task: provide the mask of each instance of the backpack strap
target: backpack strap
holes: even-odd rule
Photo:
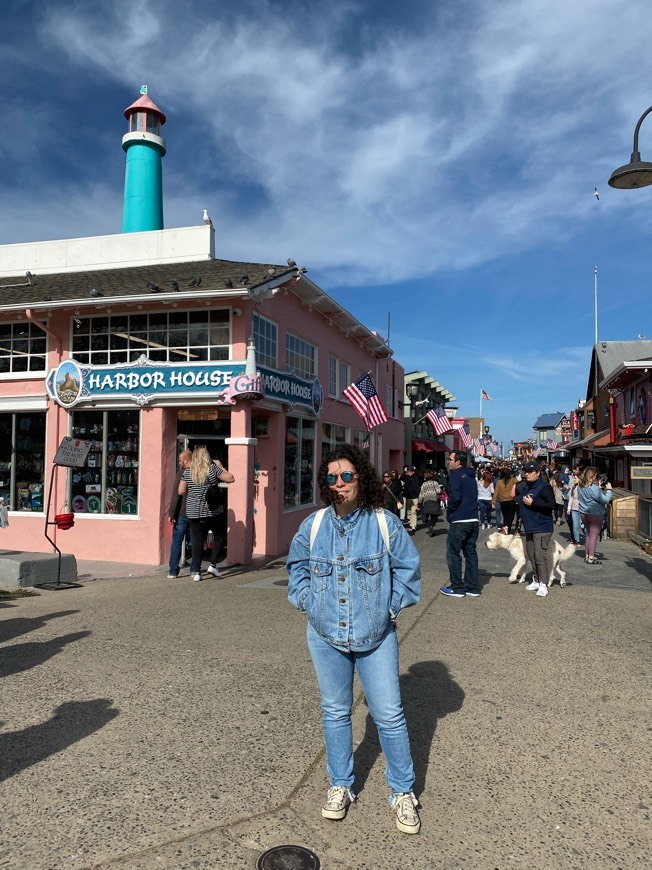
[[[376,508],[375,511],[380,531],[388,553],[390,549],[388,524],[386,515],[383,508]]]
[[[313,523],[311,527],[310,534],[310,539],[309,548],[312,552],[313,545],[322,522],[326,512],[328,508],[324,508],[317,511],[314,517]]]
[[[388,553],[390,549],[389,534],[387,519],[383,508],[376,508],[375,513],[380,531]],[[324,517],[328,508],[324,508],[316,511],[310,533],[310,541],[309,548],[312,552],[313,545]]]

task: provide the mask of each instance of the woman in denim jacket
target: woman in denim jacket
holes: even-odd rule
[[[287,564],[289,575],[288,599],[299,611],[308,613],[307,639],[321,694],[324,732],[330,786],[322,812],[323,818],[342,819],[355,796],[352,789],[354,783],[352,730],[353,676],[357,672],[386,757],[386,779],[392,791],[390,802],[396,813],[397,828],[406,833],[419,833],[418,801],[412,792],[414,772],[399,685],[398,650],[395,621],[401,610],[418,602],[421,588],[419,554],[398,518],[383,508],[382,487],[366,455],[346,444],[329,453],[323,460],[318,473],[320,493],[328,509],[312,514],[302,523],[291,544]],[[387,523],[389,553],[381,528]],[[311,543],[311,531],[316,517],[319,527]]]

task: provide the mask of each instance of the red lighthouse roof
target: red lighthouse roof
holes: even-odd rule
[[[149,111],[157,113],[159,115],[161,124],[166,123],[166,117],[163,113],[149,97],[147,94],[143,94],[139,99],[132,104],[126,109],[124,111],[125,118],[129,119],[130,116],[136,112],[141,111]]]

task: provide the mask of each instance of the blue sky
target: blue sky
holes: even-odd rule
[[[401,5],[371,0],[282,2],[278,0],[139,0],[83,3],[6,0],[0,12],[0,45],[3,60],[0,84],[0,244],[120,232],[122,210],[124,109],[137,98],[142,83],[169,119],[162,131],[169,149],[163,163],[165,227],[194,225],[207,207],[216,227],[216,254],[221,258],[283,263],[290,256],[309,269],[308,276],[370,327],[385,335],[391,311],[391,345],[406,370],[426,370],[457,396],[461,414],[477,416],[481,387],[494,399],[482,408],[498,441],[527,438],[539,413],[571,409],[585,393],[594,327],[594,265],[599,267],[599,340],[652,338],[649,256],[652,233],[652,188],[619,192],[606,186],[611,171],[629,160],[636,120],[652,102],[652,18],[645,0],[495,0],[406,0]],[[640,130],[642,160],[652,160],[652,118]]]

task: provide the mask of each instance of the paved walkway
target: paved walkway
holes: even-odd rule
[[[168,582],[163,568],[150,575],[84,581],[84,586],[0,603],[0,780],[0,866],[20,870],[79,870],[93,867],[172,870],[254,868],[258,854],[274,845],[293,842],[315,850],[326,870],[384,870],[444,868],[625,868],[647,867],[650,851],[650,630],[652,559],[632,545],[603,542],[604,565],[589,570],[578,555],[567,564],[569,586],[542,599],[505,581],[512,564],[507,552],[480,551],[484,594],[478,599],[445,599],[436,592],[446,579],[443,530],[432,540],[419,531],[414,539],[423,556],[423,601],[400,617],[402,686],[413,746],[424,827],[417,838],[398,833],[387,805],[382,756],[361,695],[354,715],[358,801],[343,822],[322,821],[319,811],[326,787],[318,694],[306,647],[304,619],[287,604],[283,561],[252,571],[232,569],[225,579],[193,583],[187,576]]]

